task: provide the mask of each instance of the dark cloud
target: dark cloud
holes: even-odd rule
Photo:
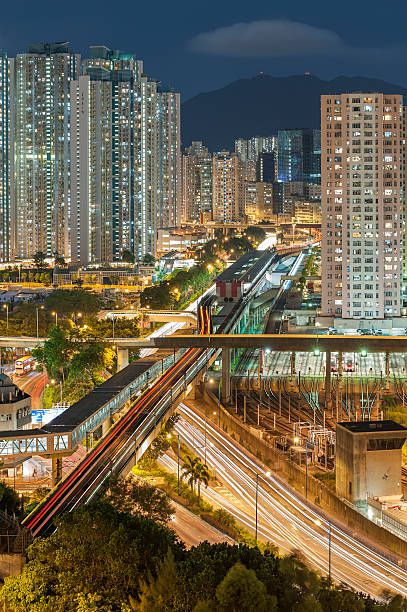
[[[377,49],[357,49],[345,43],[338,34],[328,29],[320,28],[297,22],[286,20],[265,20],[246,23],[238,23],[199,34],[189,41],[188,46],[191,50],[202,53],[232,57],[252,58],[259,57],[291,57],[301,55],[347,55],[351,53],[376,54]]]

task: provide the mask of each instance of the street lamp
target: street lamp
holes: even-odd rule
[[[6,309],[6,327],[8,330],[9,324],[9,308],[8,304],[4,304],[3,307],[3,309]]]
[[[58,313],[54,311],[51,313],[54,317],[55,315],[55,324],[57,327],[58,323]]]
[[[38,307],[36,307],[36,325],[37,339],[39,336],[39,312],[40,308],[42,311],[44,308],[43,304],[42,306]]]
[[[258,525],[258,500],[259,480],[259,473],[256,473],[256,481],[255,502],[255,542],[257,545]],[[265,474],[265,476],[270,476],[272,472],[268,471]]]

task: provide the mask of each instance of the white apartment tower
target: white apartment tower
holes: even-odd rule
[[[402,267],[403,135],[403,101],[401,95],[374,93],[354,93],[337,95],[323,95],[321,99],[321,165],[322,213],[322,314],[345,319],[380,319],[399,315],[401,307]]]
[[[30,45],[28,53],[18,54],[16,58],[10,61],[10,105],[11,137],[14,147],[11,163],[12,188],[11,197],[13,228],[11,239],[11,258],[31,258],[39,250],[52,257],[55,253],[69,257],[70,173],[70,81],[78,76],[80,59],[66,43]]]

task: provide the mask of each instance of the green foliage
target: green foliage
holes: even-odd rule
[[[169,549],[167,554],[163,561],[159,563],[156,573],[156,579],[151,574],[147,581],[141,581],[140,586],[139,605],[135,608],[140,612],[163,612],[163,610],[172,609],[171,604],[175,592],[177,587],[177,569],[172,551]]]
[[[6,511],[10,513],[16,512],[20,502],[18,495],[14,489],[6,484],[4,481],[0,481],[0,510]]]
[[[108,501],[117,509],[133,515],[138,514],[154,520],[163,524],[167,523],[170,519],[174,511],[174,507],[171,503],[169,496],[163,491],[143,479],[131,477],[125,478],[121,477],[112,479],[109,485]]]
[[[200,487],[203,482],[207,487],[210,479],[209,469],[207,465],[201,462],[201,460],[197,457],[185,456],[185,463],[182,469],[182,478],[187,479],[192,491],[196,484],[198,488],[198,506],[200,499]]]
[[[70,342],[62,328],[58,326],[53,326],[49,332],[49,338],[42,347],[35,348],[32,353],[35,359],[39,362],[44,364],[50,377],[58,379],[62,378],[67,374],[69,361],[73,350],[72,343]]]
[[[333,472],[317,472],[313,474],[314,477],[324,483],[328,486],[332,488],[334,488],[336,483],[335,478],[335,473]]]
[[[135,258],[133,253],[129,250],[124,250],[123,253],[122,258],[123,262],[131,264],[134,264]]]
[[[175,413],[161,426],[161,430],[160,432],[153,441],[149,448],[143,456],[141,463],[145,468],[150,461],[155,463],[157,459],[167,452],[171,445],[172,439],[171,433],[175,424],[179,418],[179,414]]]
[[[243,233],[248,240],[252,243],[253,242],[259,243],[263,241],[266,237],[266,231],[262,228],[258,226],[250,226],[245,229]]]
[[[216,590],[217,609],[220,612],[250,612],[255,609],[258,612],[273,612],[276,608],[276,598],[268,595],[264,583],[258,579],[254,570],[248,570],[241,562],[237,562],[228,572]]]
[[[83,610],[92,610],[90,604],[95,605],[94,609],[115,612],[130,608],[129,602],[137,597],[140,581],[148,578],[171,548],[176,555],[182,553],[184,547],[176,542],[174,533],[146,518],[118,512],[110,504],[101,502],[66,514],[58,520],[58,529],[48,538],[35,540],[28,550],[28,561],[21,575],[7,578],[1,592],[1,599],[16,612],[50,612],[56,610],[63,612],[77,612],[79,602]]]
[[[0,602],[15,612],[135,612],[189,612],[254,611],[339,612],[378,612],[386,610],[393,612],[406,612],[406,600],[400,596],[392,597],[384,594],[384,603],[380,604],[365,595],[355,593],[343,585],[334,585],[308,568],[296,553],[282,558],[269,549],[263,553],[255,546],[202,543],[188,550],[178,542],[173,532],[147,518],[118,511],[107,501],[84,507],[62,516],[57,523],[58,529],[48,538],[36,539],[28,550],[28,562],[20,575],[7,578],[0,592]]]
[[[148,265],[153,265],[155,264],[155,260],[154,256],[150,253],[146,253],[143,258],[143,264]]]
[[[101,306],[100,298],[93,292],[82,289],[76,289],[72,290],[66,289],[56,289],[49,294],[44,301],[49,310],[57,312],[59,316],[71,317],[73,313],[81,312],[82,314],[89,315],[96,314]]]
[[[39,269],[44,267],[46,264],[45,260],[46,258],[46,254],[41,251],[37,251],[34,256],[33,258],[33,262],[35,266]]]

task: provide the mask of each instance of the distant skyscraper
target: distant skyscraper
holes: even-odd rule
[[[13,228],[11,239],[12,258],[30,258],[39,250],[51,256],[57,253],[69,257],[70,169],[70,83],[79,73],[79,55],[75,55],[66,42],[46,44],[30,45],[28,53],[19,54],[10,63],[11,136],[14,148],[11,164],[13,180],[11,193]]]
[[[245,162],[248,160],[248,142],[246,139],[238,138],[240,139],[235,139],[235,152],[238,156],[240,161]]]
[[[204,145],[202,141],[193,141],[189,147],[186,147],[184,153],[189,156],[203,157],[207,157],[210,155],[209,152],[208,148]]]
[[[200,221],[202,213],[212,212],[212,160],[207,148],[203,146],[202,142],[195,142],[185,150],[182,161],[183,170],[182,185],[183,221]]]
[[[322,127],[321,143],[322,173],[322,313],[330,316],[357,319],[379,319],[400,315],[402,283],[402,180],[404,171],[402,129],[402,96],[377,93],[354,93],[338,95],[323,95],[321,115]]]
[[[9,73],[7,53],[0,50],[0,262],[8,261],[10,257],[9,241],[10,231],[10,214],[9,171],[9,151],[10,153],[9,132],[10,127],[9,118],[9,105],[10,101],[9,94]]]
[[[278,180],[281,182],[291,182],[320,183],[320,172],[319,168],[320,160],[320,135],[318,130],[304,129],[291,129],[278,132]]]
[[[245,201],[244,176],[244,169],[243,164],[239,159],[237,154],[226,151],[219,152],[213,155],[213,173],[212,182],[213,204],[213,217],[214,221],[226,222],[241,221],[244,219]]]
[[[276,173],[275,152],[263,152],[258,155],[256,166],[256,180],[259,182],[264,182],[273,183],[276,179]]]

